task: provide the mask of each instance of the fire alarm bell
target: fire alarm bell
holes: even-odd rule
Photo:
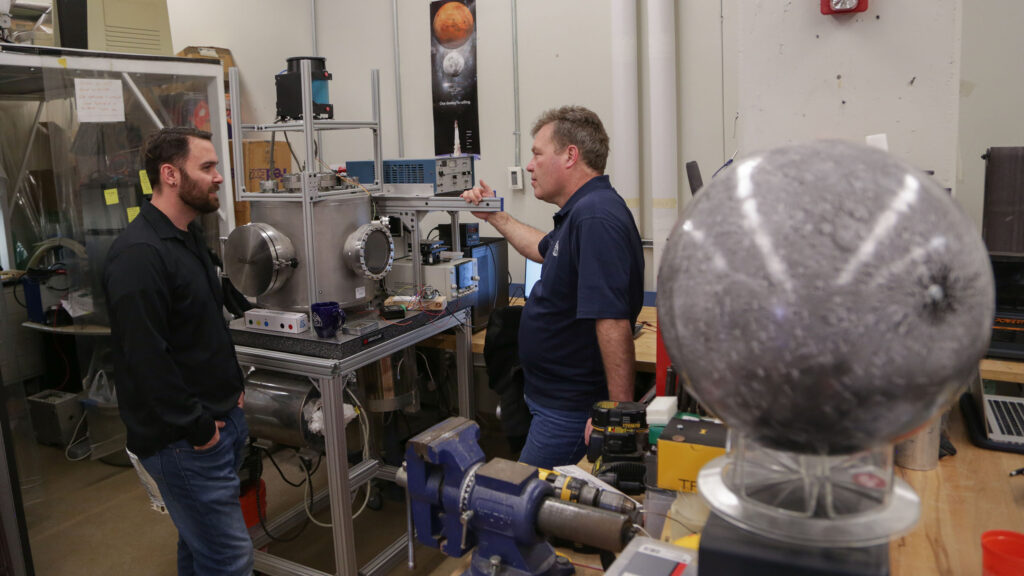
[[[822,14],[841,14],[863,12],[868,9],[868,0],[821,0],[820,6]]]

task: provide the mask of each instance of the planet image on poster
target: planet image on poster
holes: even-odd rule
[[[455,77],[461,74],[465,67],[465,58],[459,53],[454,51],[447,54],[443,60],[442,65],[443,71],[445,75]]]
[[[445,4],[438,10],[433,19],[432,28],[434,36],[443,47],[451,49],[459,47],[467,41],[474,31],[474,16],[466,5],[457,1],[452,1]]]

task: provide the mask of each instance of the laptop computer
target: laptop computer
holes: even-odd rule
[[[987,439],[996,443],[1006,443],[1024,449],[1024,384],[981,378],[979,374],[972,383],[970,392],[975,404],[976,413],[982,421]]]
[[[538,280],[540,280],[541,276],[542,263],[536,262],[527,258],[526,262],[524,284],[524,298],[529,298],[531,291]]]

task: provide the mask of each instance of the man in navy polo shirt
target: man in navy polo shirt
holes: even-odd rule
[[[528,165],[535,197],[560,208],[553,216],[554,229],[547,234],[517,220],[505,212],[473,214],[493,225],[524,257],[543,263],[540,281],[535,284],[523,312],[519,333],[519,354],[524,373],[525,397],[534,419],[519,461],[546,468],[579,462],[586,450],[584,435],[592,403],[601,400],[633,401],[635,348],[631,331],[642,307],[644,262],[640,236],[630,211],[604,174],[610,141],[597,114],[580,106],[566,106],[543,113],[533,127],[532,159]],[[463,193],[463,198],[474,205],[495,193],[482,180],[479,186]]]

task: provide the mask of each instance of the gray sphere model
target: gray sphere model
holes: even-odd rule
[[[994,287],[988,254],[978,232],[945,191],[928,176],[881,151],[841,141],[822,141],[776,149],[739,161],[700,191],[686,208],[667,242],[658,277],[659,322],[669,354],[691,393],[732,428],[769,447],[803,453],[845,454],[881,445],[921,427],[969,381],[988,347],[994,311]]]

